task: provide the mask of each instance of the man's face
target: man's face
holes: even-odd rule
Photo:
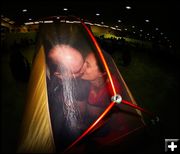
[[[79,77],[84,73],[85,69],[84,60],[80,52],[77,50],[67,45],[56,45],[49,53],[48,57],[52,60],[52,62],[58,66],[56,72],[53,74],[55,75],[59,78],[74,78]]]
[[[81,78],[85,80],[88,80],[93,81],[102,76],[102,74],[99,70],[99,67],[98,67],[96,59],[94,54],[92,53],[90,53],[85,60],[85,66],[86,64],[85,69],[85,70]]]
[[[77,67],[78,69],[72,71],[71,69],[64,69],[66,70],[62,72],[62,70],[61,72],[59,68],[54,74],[56,76],[61,79],[64,78],[74,78],[81,77],[83,74],[85,70],[85,66],[83,61],[82,65],[80,65]]]

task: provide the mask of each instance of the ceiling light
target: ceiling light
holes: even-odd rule
[[[35,23],[32,22],[28,22],[23,24],[27,25],[31,25]]]
[[[96,13],[96,16],[100,16],[100,14],[98,13]]]
[[[68,11],[68,8],[63,8],[64,11]]]
[[[12,21],[9,21],[10,24],[14,24],[16,22]]]
[[[127,8],[128,10],[132,8],[130,6],[126,6],[126,10]]]
[[[53,23],[53,21],[51,20],[47,21],[44,21],[44,23]]]
[[[94,25],[92,23],[88,22],[84,22],[85,24]]]
[[[113,27],[110,27],[110,28],[115,30],[117,28]]]
[[[27,9],[23,9],[22,12],[27,12]]]
[[[10,20],[9,18],[5,17],[2,19],[5,20],[7,22],[11,21]]]
[[[104,25],[102,26],[108,28],[110,26]]]

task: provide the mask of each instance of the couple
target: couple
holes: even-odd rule
[[[50,49],[47,55],[47,79],[48,93],[49,105],[51,120],[54,136],[56,147],[59,147],[58,151],[64,148],[79,136],[92,122],[98,118],[98,117],[110,103],[111,97],[113,94],[111,87],[111,85],[106,72],[103,67],[101,62],[99,61],[97,53],[93,52],[88,52],[84,57],[78,49],[74,47],[67,44],[57,44]],[[112,76],[113,80],[115,84],[115,88],[120,92],[120,87],[117,80]],[[62,147],[60,148],[59,143]]]

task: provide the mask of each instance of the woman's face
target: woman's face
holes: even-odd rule
[[[87,80],[93,81],[102,76],[102,74],[99,70],[99,67],[98,67],[96,59],[94,53],[91,52],[86,58],[85,61],[85,65],[84,63],[85,67],[85,70],[82,76],[81,77],[82,79]]]

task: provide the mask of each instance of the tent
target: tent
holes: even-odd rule
[[[138,106],[121,74],[111,56],[105,51],[100,46],[93,35],[89,26],[82,21],[76,18],[61,17],[52,23],[43,23],[39,25],[38,39],[37,44],[37,49],[30,78],[28,90],[27,105],[24,116],[18,152],[39,153],[52,153],[56,152],[61,153],[81,153],[106,150],[119,145],[123,145],[123,141],[144,128],[146,125],[143,119],[142,113],[143,109]],[[117,151],[123,148],[121,146]]]

